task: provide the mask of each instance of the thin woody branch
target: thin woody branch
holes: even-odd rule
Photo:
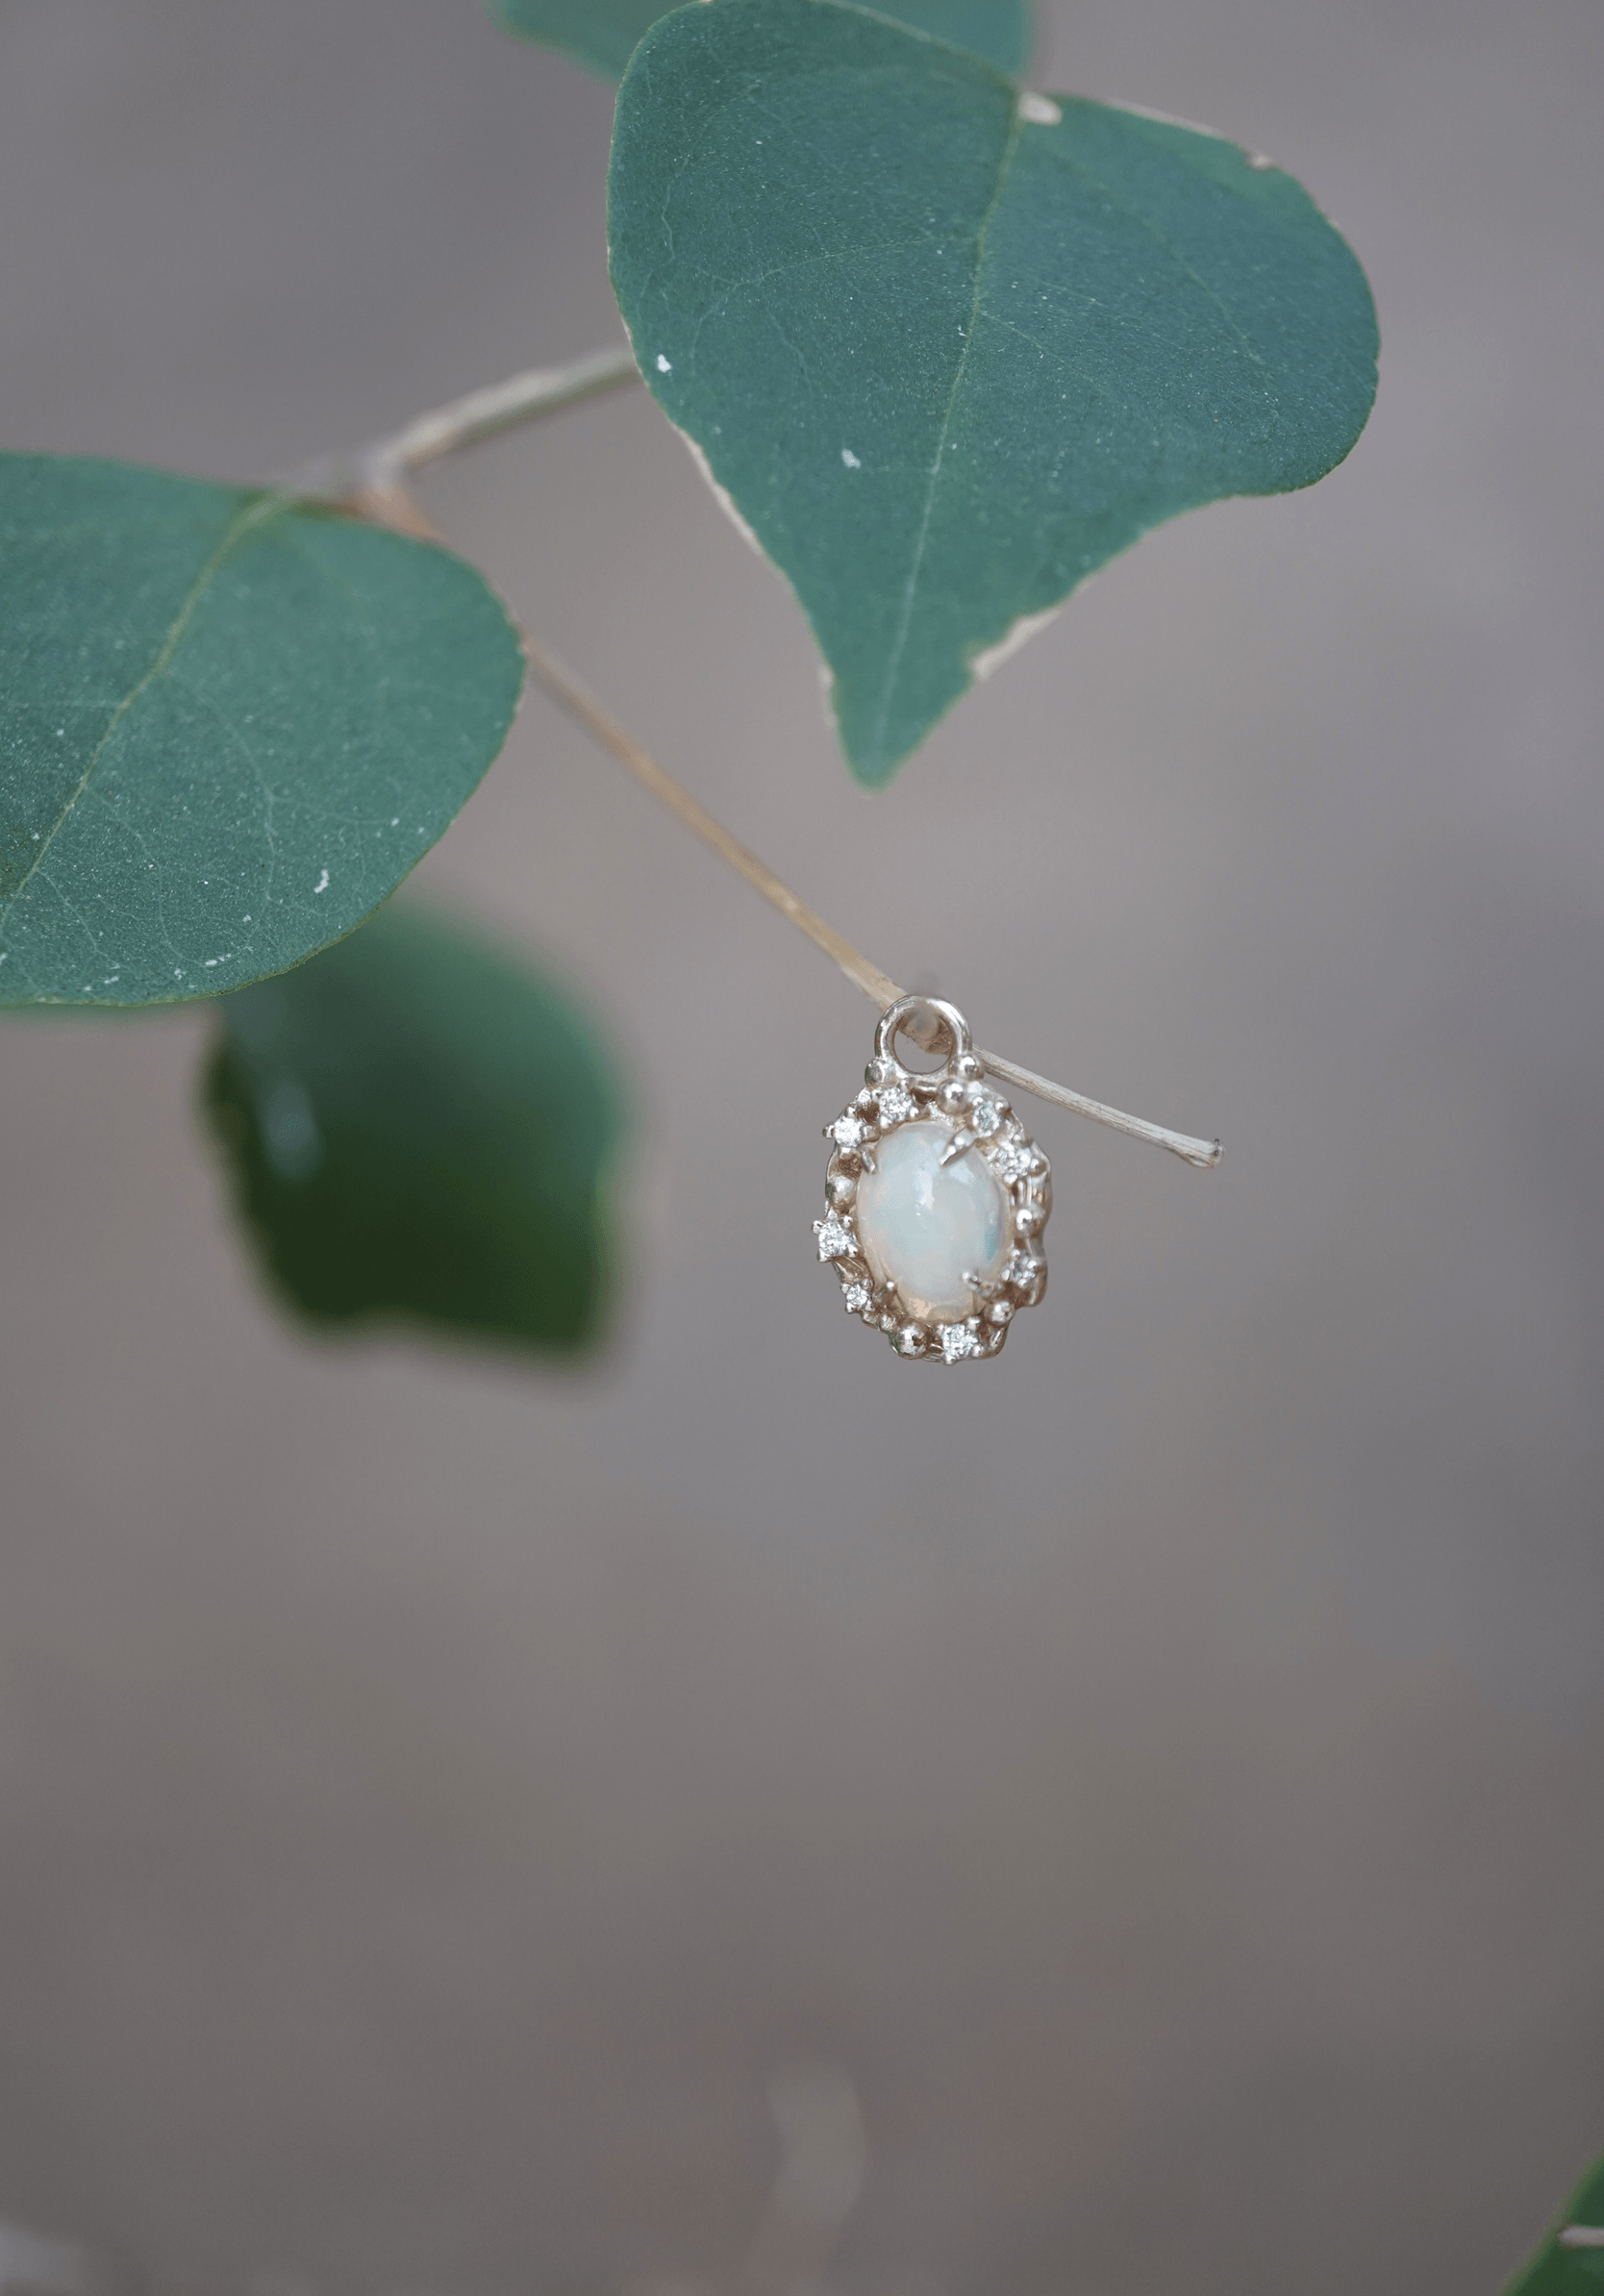
[[[357,448],[320,457],[289,474],[281,482],[288,491],[342,500],[372,494],[439,459],[640,378],[631,349],[625,343],[581,359],[562,367],[527,370],[497,385],[472,391],[410,422],[404,428]]]
[[[907,993],[788,886],[663,767],[539,641],[523,633],[524,651],[532,678],[551,698],[716,855],[824,952],[882,1012]],[[404,483],[404,471],[528,416],[528,412],[497,421],[489,404],[515,388],[510,385],[473,395],[418,421],[369,452],[365,474],[354,478],[347,461],[344,485],[299,489],[333,493],[351,512],[424,539],[444,539]],[[976,1046],[976,1055],[987,1070],[1020,1090],[1135,1138],[1163,1147],[1199,1170],[1220,1163],[1223,1143],[1189,1136],[1110,1108]],[[607,385],[592,381],[560,401],[548,398],[537,412]],[[553,372],[571,378],[595,361]],[[409,464],[402,450],[410,439],[414,461]],[[336,468],[333,460],[308,470]]]

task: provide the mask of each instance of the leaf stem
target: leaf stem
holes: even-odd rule
[[[523,645],[532,677],[541,689],[703,842],[815,943],[882,1012],[907,993],[788,886],[663,767],[539,641],[523,632]],[[1197,1169],[1212,1169],[1221,1161],[1223,1144],[1182,1135],[1088,1098],[976,1046],[976,1055],[985,1068],[1016,1088],[1134,1137],[1165,1148]],[[401,480],[399,464],[392,461],[370,480],[342,495],[343,506],[354,513],[425,540],[444,539]],[[397,437],[405,438],[437,418],[427,417]],[[915,1026],[907,1032],[925,1041]]]
[[[401,430],[353,449],[322,457],[287,476],[282,485],[291,492],[343,498],[379,489],[437,460],[618,386],[640,380],[633,354],[627,343],[587,356],[562,367],[527,370],[494,386],[475,390],[414,419]]]
[[[734,836],[653,758],[541,643],[525,633],[525,653],[534,681],[686,826],[833,960],[849,980],[883,1011],[904,995],[899,986],[806,904]]]
[[[906,992],[823,919],[743,845],[627,733],[548,649],[525,633],[525,652],[533,678],[565,713],[579,723],[677,817],[821,949],[882,1011],[904,998]],[[977,1046],[976,1054],[987,1070],[1022,1090],[1135,1137],[1165,1147],[1198,1168],[1212,1168],[1221,1160],[1221,1142],[1200,1140],[1124,1113],[1070,1090]]]

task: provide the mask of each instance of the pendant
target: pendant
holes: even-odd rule
[[[909,997],[889,1008],[880,1020],[863,1091],[824,1132],[833,1144],[826,1180],[827,1216],[814,1223],[820,1260],[836,1267],[847,1310],[888,1335],[895,1352],[906,1359],[957,1362],[999,1354],[1015,1312],[1041,1300],[1047,1284],[1042,1233],[1052,1203],[1049,1162],[986,1077],[962,1012],[940,999]],[[894,1042],[915,1012],[935,1013],[951,1047],[943,1067],[928,1075],[908,1070],[895,1059]]]

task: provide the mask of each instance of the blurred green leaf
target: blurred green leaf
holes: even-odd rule
[[[269,494],[96,460],[0,455],[0,1004],[138,1005],[209,995],[282,970],[345,936],[393,890],[471,794],[503,743],[522,684],[521,649],[504,610],[481,576],[446,551]]]
[[[1533,2257],[1509,2284],[1504,2296],[1600,2296],[1604,2288],[1604,2159],[1601,2156],[1577,2187]],[[1598,2245],[1567,2245],[1563,2234],[1575,2228],[1598,2234]]]
[[[221,1002],[222,1034],[203,1085],[209,1121],[226,1155],[238,1204],[274,1287],[300,1315],[325,1327],[409,1321],[513,1348],[571,1353],[595,1338],[601,1318],[609,1260],[609,1181],[620,1125],[616,1095],[601,1050],[566,999],[520,960],[425,912],[388,909],[349,939],[304,966]]]
[[[486,0],[492,19],[510,33],[556,49],[610,79],[621,78],[634,48],[650,26],[669,11],[664,0]],[[1029,0],[902,0],[876,12],[982,57],[1008,74],[1022,72],[1032,46],[1033,23]]]
[[[646,382],[796,592],[831,668],[841,745],[861,781],[881,785],[979,673],[1097,567],[1159,521],[1212,499],[1306,487],[1342,459],[1362,430],[1375,393],[1376,326],[1366,278],[1340,236],[1291,177],[1212,134],[1085,100],[1024,98],[987,65],[834,0],[721,0],[666,16],[639,48],[618,95],[609,194],[613,280]]]

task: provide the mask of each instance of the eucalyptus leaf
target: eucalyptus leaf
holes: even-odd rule
[[[301,968],[220,1001],[221,1034],[203,1086],[207,1116],[226,1158],[237,1204],[273,1289],[296,1314],[322,1328],[401,1323],[519,1350],[573,1352],[595,1338],[605,1302],[611,1174],[619,1130],[617,1096],[604,1058],[586,1023],[549,982],[493,943],[414,909],[388,909],[347,940]]]
[[[522,685],[521,648],[504,609],[480,575],[444,550],[274,495],[96,460],[0,455],[0,1004],[152,1004],[211,994],[289,967],[347,934],[392,891],[462,808],[502,745]]]
[[[664,17],[638,48],[618,96],[609,189],[614,285],[645,379],[746,528],[792,585],[829,664],[840,738],[859,779],[880,785],[961,694],[1097,567],[1161,520],[1216,498],[1298,488],[1321,477],[1353,446],[1374,399],[1377,337],[1369,289],[1350,250],[1293,178],[1209,132],[1083,99],[1023,97],[987,65],[835,0],[719,0]]]
[[[663,0],[487,0],[489,15],[506,31],[560,51],[603,76],[616,81],[623,74],[633,51],[649,27],[669,11]],[[981,56],[1006,73],[1022,72],[1032,45],[1033,24],[1029,0],[898,0],[898,5],[878,11],[895,21]]]
[[[1535,2253],[1508,2285],[1504,2296],[1604,2296],[1604,2159],[1601,2156],[1575,2190]],[[1564,2239],[1566,2231],[1595,2234],[1596,2242],[1574,2246]]]

